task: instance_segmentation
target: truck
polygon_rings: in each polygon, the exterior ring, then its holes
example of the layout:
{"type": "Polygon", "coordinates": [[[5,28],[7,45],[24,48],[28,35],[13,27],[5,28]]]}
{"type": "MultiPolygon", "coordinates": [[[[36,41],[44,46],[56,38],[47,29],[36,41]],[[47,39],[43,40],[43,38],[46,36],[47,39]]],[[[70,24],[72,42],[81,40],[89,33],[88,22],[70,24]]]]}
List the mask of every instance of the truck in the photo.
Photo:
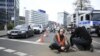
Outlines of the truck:
{"type": "Polygon", "coordinates": [[[98,35],[100,38],[100,21],[98,20],[92,20],[93,18],[92,12],[93,14],[93,12],[84,11],[80,11],[80,16],[78,13],[76,17],[78,19],[76,23],[76,25],[80,27],[85,26],[85,27],[89,32],[90,34],[94,34],[94,33],[98,35]]]}

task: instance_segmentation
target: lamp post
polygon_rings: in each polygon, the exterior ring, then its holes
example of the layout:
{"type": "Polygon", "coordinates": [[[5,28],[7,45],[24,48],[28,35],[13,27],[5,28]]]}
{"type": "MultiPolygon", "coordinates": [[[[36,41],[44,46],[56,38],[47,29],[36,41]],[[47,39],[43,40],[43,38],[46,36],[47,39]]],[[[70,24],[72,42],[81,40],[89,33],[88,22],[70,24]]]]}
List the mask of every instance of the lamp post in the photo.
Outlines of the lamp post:
{"type": "Polygon", "coordinates": [[[5,17],[6,19],[5,22],[6,20],[5,24],[4,29],[5,27],[5,31],[7,34],[7,0],[5,0],[5,6],[6,4],[5,9],[6,13],[5,17]]]}

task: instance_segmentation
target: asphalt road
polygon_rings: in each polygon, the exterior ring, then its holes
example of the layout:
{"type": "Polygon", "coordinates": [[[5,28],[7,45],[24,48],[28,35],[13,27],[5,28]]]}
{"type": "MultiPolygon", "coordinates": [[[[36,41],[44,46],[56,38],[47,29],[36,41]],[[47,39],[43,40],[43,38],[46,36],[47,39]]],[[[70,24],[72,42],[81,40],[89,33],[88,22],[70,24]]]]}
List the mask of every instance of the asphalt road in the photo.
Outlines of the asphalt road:
{"type": "MultiPolygon", "coordinates": [[[[88,51],[80,51],[76,50],[78,51],[71,50],[67,53],[63,52],[59,54],[55,53],[58,51],[53,50],[51,50],[47,47],[54,41],[52,39],[55,33],[49,33],[48,36],[47,36],[43,38],[43,42],[40,42],[37,40],[41,39],[41,35],[42,35],[44,34],[39,34],[38,36],[38,34],[32,37],[25,39],[21,38],[23,39],[8,39],[7,36],[0,38],[0,56],[100,56],[100,38],[98,37],[93,36],[93,45],[95,49],[95,51],[93,53],[88,51]]],[[[67,34],[68,37],[71,37],[69,36],[71,35],[67,34]]]]}

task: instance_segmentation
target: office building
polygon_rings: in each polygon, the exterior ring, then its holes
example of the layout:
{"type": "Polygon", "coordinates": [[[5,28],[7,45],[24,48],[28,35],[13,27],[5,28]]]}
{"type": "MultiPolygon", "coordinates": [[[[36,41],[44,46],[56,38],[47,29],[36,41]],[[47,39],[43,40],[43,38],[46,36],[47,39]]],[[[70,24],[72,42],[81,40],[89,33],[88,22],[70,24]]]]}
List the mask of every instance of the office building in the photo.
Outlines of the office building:
{"type": "Polygon", "coordinates": [[[37,10],[39,11],[31,10],[26,10],[25,13],[25,19],[27,24],[38,24],[47,25],[48,23],[48,14],[43,10],[37,10]]]}
{"type": "Polygon", "coordinates": [[[58,12],[58,20],[57,20],[60,25],[64,25],[66,28],[67,24],[67,19],[68,13],[64,11],[65,12],[58,12]]]}
{"type": "Polygon", "coordinates": [[[0,11],[1,15],[5,15],[0,17],[3,17],[1,18],[0,18],[0,22],[3,23],[7,22],[5,21],[10,22],[12,19],[12,17],[16,26],[18,24],[19,16],[19,0],[0,0],[0,11]],[[7,16],[6,17],[6,15],[7,15],[7,16]]]}

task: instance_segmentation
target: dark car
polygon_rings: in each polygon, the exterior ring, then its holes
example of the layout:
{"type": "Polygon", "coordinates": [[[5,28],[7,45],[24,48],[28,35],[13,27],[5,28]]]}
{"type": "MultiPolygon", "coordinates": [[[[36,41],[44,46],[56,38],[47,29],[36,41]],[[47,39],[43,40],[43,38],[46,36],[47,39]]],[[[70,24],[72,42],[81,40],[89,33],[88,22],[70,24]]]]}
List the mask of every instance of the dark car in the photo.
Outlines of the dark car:
{"type": "Polygon", "coordinates": [[[22,37],[26,38],[34,35],[34,32],[29,25],[19,25],[15,27],[13,27],[15,28],[7,32],[8,38],[18,38],[18,37],[22,38],[22,37]]]}

